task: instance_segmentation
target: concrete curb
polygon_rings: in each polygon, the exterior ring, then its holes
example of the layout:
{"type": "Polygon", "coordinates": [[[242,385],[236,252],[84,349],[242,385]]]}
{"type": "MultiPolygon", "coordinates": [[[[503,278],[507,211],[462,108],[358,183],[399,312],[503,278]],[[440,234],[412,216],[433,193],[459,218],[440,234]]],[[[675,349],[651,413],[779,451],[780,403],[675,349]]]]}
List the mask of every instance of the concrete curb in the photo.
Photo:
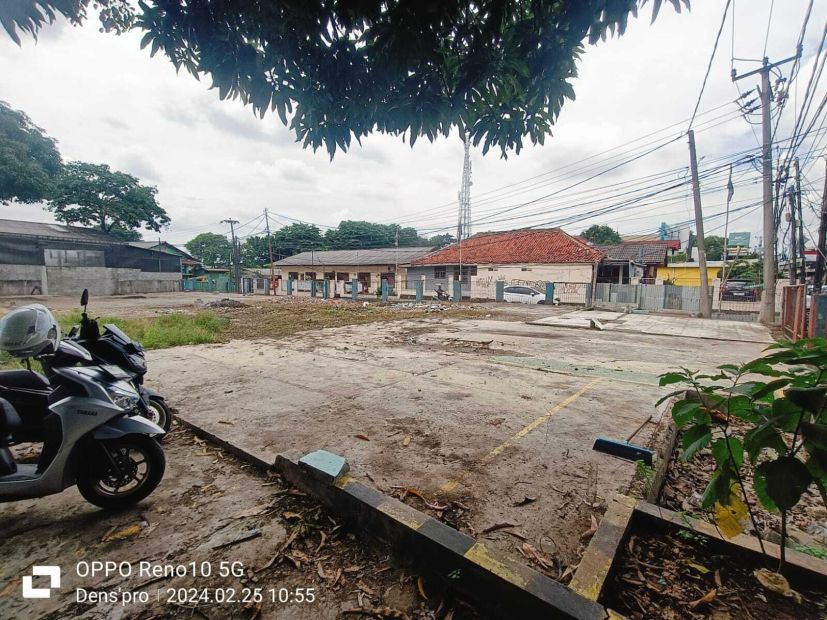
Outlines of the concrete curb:
{"type": "Polygon", "coordinates": [[[595,601],[586,598],[535,570],[511,560],[490,549],[484,544],[407,505],[349,477],[343,459],[322,450],[298,459],[280,454],[274,468],[291,483],[318,499],[331,510],[347,518],[358,527],[384,540],[413,560],[439,576],[448,586],[483,605],[487,614],[496,617],[606,619],[609,612],[595,601]]]}

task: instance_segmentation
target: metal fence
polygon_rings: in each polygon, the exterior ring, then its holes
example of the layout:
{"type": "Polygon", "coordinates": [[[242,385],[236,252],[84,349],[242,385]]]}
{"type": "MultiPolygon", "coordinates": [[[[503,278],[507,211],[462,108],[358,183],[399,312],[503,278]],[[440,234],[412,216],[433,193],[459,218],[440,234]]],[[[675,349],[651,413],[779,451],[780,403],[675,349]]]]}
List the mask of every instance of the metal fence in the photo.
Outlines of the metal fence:
{"type": "MultiPolygon", "coordinates": [[[[701,298],[700,287],[647,284],[620,284],[600,283],[595,286],[594,304],[599,307],[626,311],[637,310],[656,312],[679,312],[699,315],[701,298]]],[[[759,311],[760,301],[740,301],[722,298],[718,287],[713,287],[710,297],[713,311],[713,318],[748,321],[756,320],[759,311]]]]}

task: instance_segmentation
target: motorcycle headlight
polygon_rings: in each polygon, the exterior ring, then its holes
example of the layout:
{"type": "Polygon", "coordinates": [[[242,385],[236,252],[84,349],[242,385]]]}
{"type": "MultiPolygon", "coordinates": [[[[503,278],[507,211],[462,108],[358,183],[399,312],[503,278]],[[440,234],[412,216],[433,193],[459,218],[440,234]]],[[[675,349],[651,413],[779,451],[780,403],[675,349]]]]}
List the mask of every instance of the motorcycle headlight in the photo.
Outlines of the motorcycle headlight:
{"type": "Polygon", "coordinates": [[[140,398],[138,392],[125,386],[111,385],[106,387],[106,391],[113,403],[118,407],[126,411],[133,409],[136,405],[140,398]]]}

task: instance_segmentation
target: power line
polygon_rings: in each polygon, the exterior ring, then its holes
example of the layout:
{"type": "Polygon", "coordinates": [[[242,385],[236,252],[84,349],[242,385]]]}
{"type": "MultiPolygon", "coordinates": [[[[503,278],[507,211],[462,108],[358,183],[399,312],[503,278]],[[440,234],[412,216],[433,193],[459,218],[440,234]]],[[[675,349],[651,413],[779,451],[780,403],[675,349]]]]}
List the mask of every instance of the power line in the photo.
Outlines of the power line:
{"type": "Polygon", "coordinates": [[[726,22],[727,15],[731,4],[731,0],[727,0],[719,29],[717,33],[706,71],[698,98],[696,103],[688,126],[688,130],[691,129],[704,92],[718,46],[721,35],[726,22]]]}

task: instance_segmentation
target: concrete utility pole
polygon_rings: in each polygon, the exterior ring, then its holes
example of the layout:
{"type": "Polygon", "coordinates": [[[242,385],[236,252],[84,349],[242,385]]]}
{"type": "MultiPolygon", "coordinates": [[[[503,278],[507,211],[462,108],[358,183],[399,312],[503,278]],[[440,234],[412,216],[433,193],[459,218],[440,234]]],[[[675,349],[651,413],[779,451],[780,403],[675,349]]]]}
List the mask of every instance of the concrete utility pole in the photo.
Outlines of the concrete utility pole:
{"type": "Polygon", "coordinates": [[[767,57],[763,58],[762,67],[739,76],[732,70],[732,82],[757,74],[761,74],[761,85],[760,90],[762,113],[762,130],[763,144],[762,148],[763,182],[763,272],[764,285],[759,316],[759,321],[767,326],[775,323],[776,261],[774,249],[777,237],[775,222],[772,186],[771,121],[771,96],[769,75],[773,68],[799,58],[800,54],[774,63],[770,63],[767,57]]]}
{"type": "Polygon", "coordinates": [[[265,208],[264,212],[266,224],[266,230],[268,242],[268,250],[270,269],[270,286],[271,292],[274,296],[276,292],[273,258],[271,235],[269,224],[269,219],[268,210],[265,208]]]}
{"type": "Polygon", "coordinates": [[[709,294],[708,274],[706,260],[702,209],[698,174],[696,150],[693,130],[688,130],[690,158],[690,164],[692,180],[695,217],[700,277],[700,313],[703,318],[711,318],[711,302],[709,294]]]}
{"type": "Polygon", "coordinates": [[[236,220],[232,219],[226,219],[221,221],[221,223],[229,223],[231,230],[231,234],[232,252],[231,257],[233,269],[233,275],[237,293],[241,293],[240,278],[240,274],[238,262],[236,237],[234,231],[234,225],[240,223],[236,220]]]}
{"type": "Polygon", "coordinates": [[[787,202],[789,206],[790,236],[790,259],[788,260],[789,270],[789,280],[791,285],[796,285],[798,278],[798,249],[797,247],[798,241],[797,237],[798,233],[796,221],[797,216],[794,195],[792,188],[786,191],[787,202]]]}
{"type": "MultiPolygon", "coordinates": [[[[814,290],[818,291],[823,282],[825,267],[825,254],[827,242],[827,173],[825,176],[825,183],[822,196],[817,253],[817,260],[814,281],[814,290]]],[[[825,158],[825,164],[827,164],[827,158],[825,158]]]]}
{"type": "Polygon", "coordinates": [[[799,254],[797,258],[800,262],[800,274],[799,283],[806,284],[806,248],[804,234],[800,170],[798,156],[794,160],[794,167],[796,179],[796,185],[794,194],[797,208],[798,228],[798,237],[799,235],[798,246],[799,254]]]}

